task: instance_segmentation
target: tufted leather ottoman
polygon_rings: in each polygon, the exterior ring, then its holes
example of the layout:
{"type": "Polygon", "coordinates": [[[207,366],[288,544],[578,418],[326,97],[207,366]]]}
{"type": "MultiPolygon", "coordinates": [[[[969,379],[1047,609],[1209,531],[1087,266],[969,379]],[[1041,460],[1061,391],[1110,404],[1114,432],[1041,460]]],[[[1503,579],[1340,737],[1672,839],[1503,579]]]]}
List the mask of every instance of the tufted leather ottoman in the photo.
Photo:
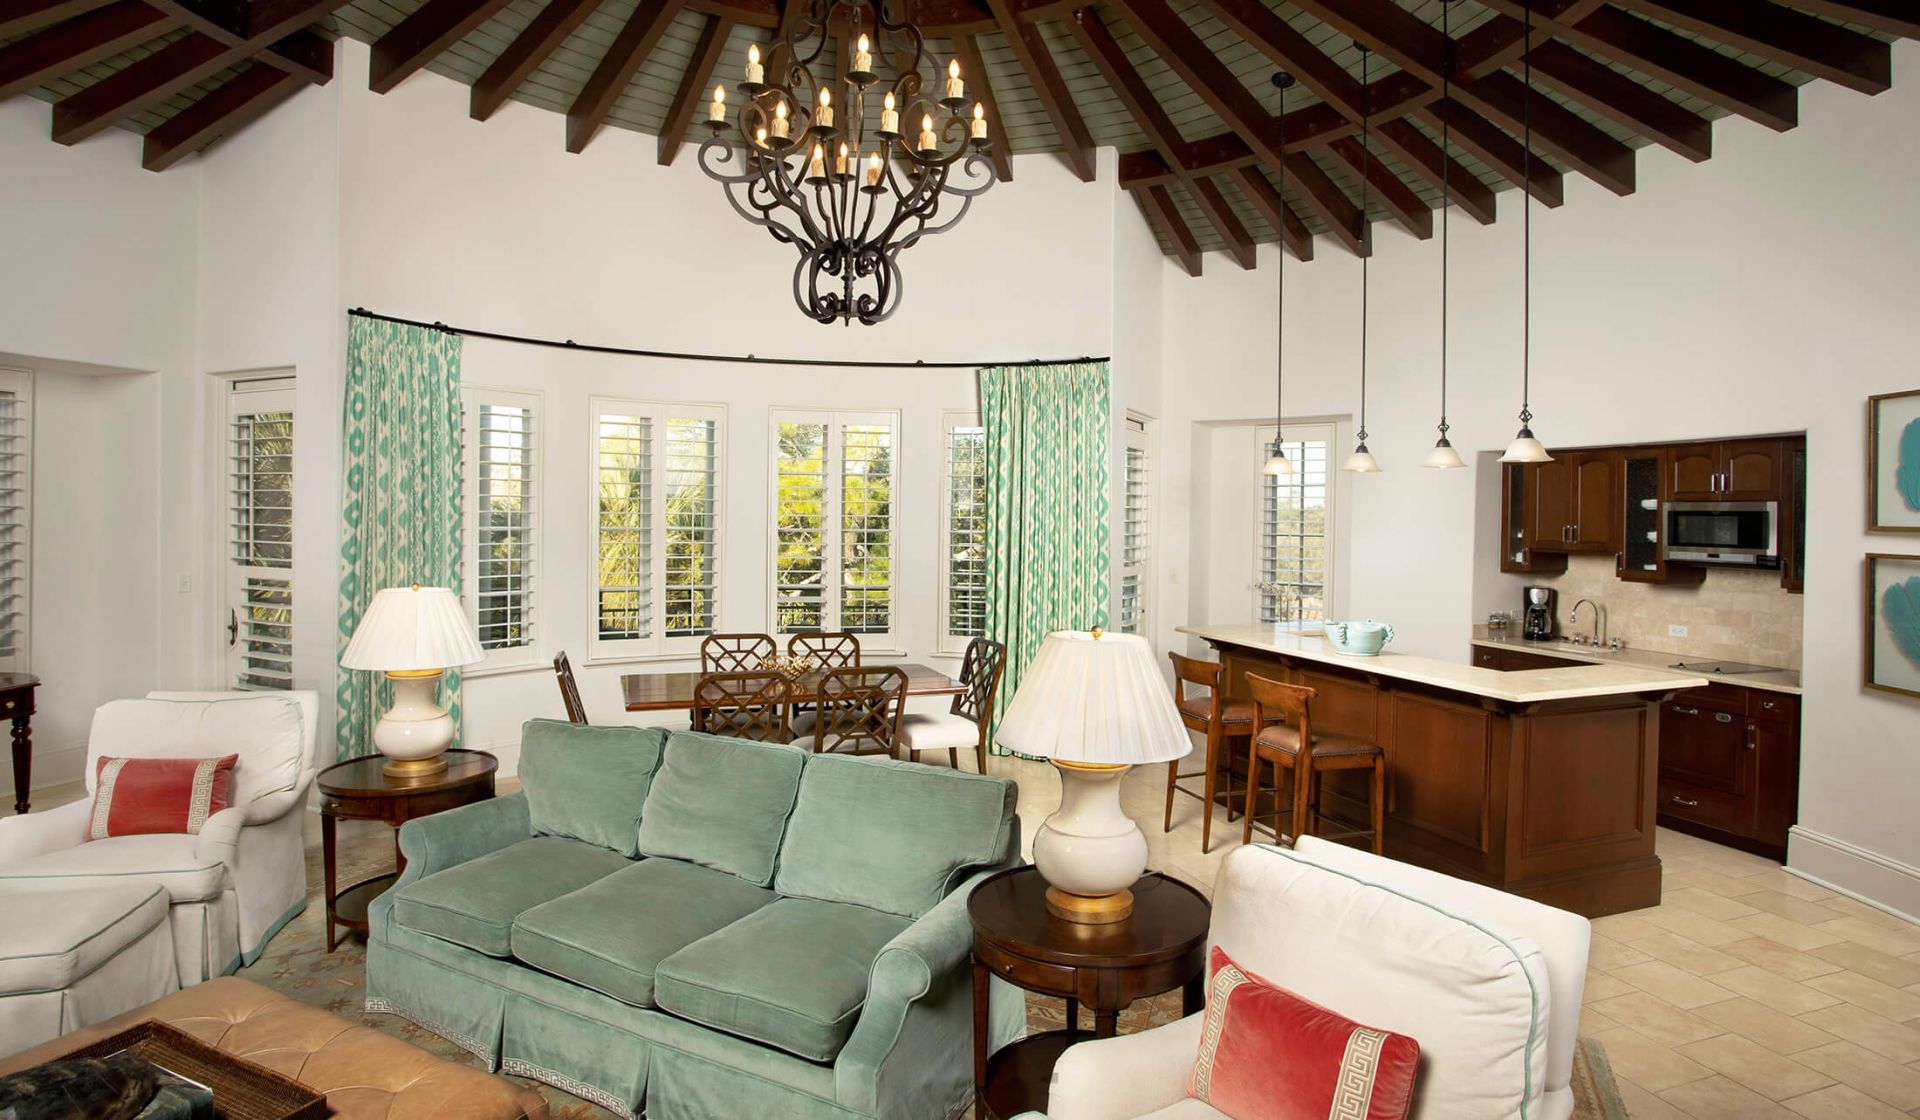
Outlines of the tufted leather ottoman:
{"type": "Polygon", "coordinates": [[[228,976],[200,984],[98,1024],[0,1060],[0,1076],[54,1059],[80,1046],[151,1018],[167,1022],[219,1048],[324,1092],[336,1118],[350,1120],[547,1120],[547,1105],[536,1093],[478,1069],[442,1060],[406,1042],[301,1003],[248,980],[228,976]]]}

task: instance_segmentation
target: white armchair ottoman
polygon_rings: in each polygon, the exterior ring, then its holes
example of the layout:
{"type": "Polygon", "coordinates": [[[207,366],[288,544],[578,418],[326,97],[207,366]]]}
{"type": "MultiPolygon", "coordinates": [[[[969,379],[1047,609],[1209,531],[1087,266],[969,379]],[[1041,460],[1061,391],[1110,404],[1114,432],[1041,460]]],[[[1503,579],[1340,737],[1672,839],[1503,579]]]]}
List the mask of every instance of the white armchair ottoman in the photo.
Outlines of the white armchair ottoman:
{"type": "Polygon", "coordinates": [[[85,888],[40,888],[0,882],[0,912],[10,915],[6,937],[0,943],[0,1055],[12,1054],[61,1035],[113,1017],[179,989],[169,914],[170,899],[164,888],[149,884],[104,885],[85,888]]]}

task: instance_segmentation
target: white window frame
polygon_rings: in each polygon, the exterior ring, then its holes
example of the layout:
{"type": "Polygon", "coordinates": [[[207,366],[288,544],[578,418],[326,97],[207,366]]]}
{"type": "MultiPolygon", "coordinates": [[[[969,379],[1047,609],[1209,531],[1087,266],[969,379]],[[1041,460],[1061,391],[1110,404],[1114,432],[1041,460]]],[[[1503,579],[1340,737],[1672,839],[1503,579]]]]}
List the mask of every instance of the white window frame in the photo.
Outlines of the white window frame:
{"type": "Polygon", "coordinates": [[[767,632],[780,640],[794,632],[778,629],[778,570],[779,432],[782,423],[818,423],[827,425],[826,455],[827,502],[824,517],[827,539],[822,577],[824,585],[823,629],[830,632],[842,629],[841,598],[843,572],[840,542],[844,485],[843,464],[843,433],[846,426],[888,425],[892,434],[891,492],[895,511],[888,531],[891,536],[888,629],[884,632],[858,632],[863,652],[895,654],[904,652],[898,637],[903,606],[899,516],[899,498],[905,493],[901,413],[896,410],[843,410],[776,407],[771,410],[768,431],[768,523],[765,582],[768,592],[767,632]]]}
{"type": "Polygon", "coordinates": [[[723,558],[726,554],[725,514],[727,489],[727,408],[723,404],[668,402],[594,396],[589,399],[586,447],[588,469],[587,506],[587,568],[585,593],[588,664],[650,660],[682,660],[696,657],[705,635],[719,629],[721,605],[726,601],[723,558]],[[639,638],[602,638],[599,634],[599,520],[600,420],[605,414],[649,419],[652,429],[650,452],[652,456],[650,530],[654,552],[648,575],[654,625],[652,634],[639,638]],[[681,419],[706,420],[714,423],[713,547],[714,555],[714,628],[695,634],[667,636],[664,632],[666,589],[666,473],[663,462],[667,423],[681,419]]]}
{"type": "Polygon", "coordinates": [[[11,522],[0,522],[0,529],[10,530],[3,541],[12,554],[0,553],[0,608],[11,615],[11,627],[0,622],[0,630],[11,629],[13,636],[11,652],[0,642],[0,671],[28,672],[31,666],[30,647],[32,612],[32,566],[34,410],[33,403],[34,378],[31,370],[0,368],[0,392],[11,393],[16,401],[17,428],[10,436],[0,432],[0,447],[12,461],[12,470],[0,472],[0,504],[10,512],[11,522]]]}
{"type": "Polygon", "coordinates": [[[523,621],[524,640],[520,644],[487,650],[484,662],[463,669],[463,676],[477,678],[497,672],[540,667],[544,620],[539,605],[545,573],[543,561],[546,415],[542,393],[471,384],[462,386],[463,510],[463,563],[462,598],[469,620],[478,631],[478,584],[480,575],[479,506],[480,478],[479,423],[482,406],[521,408],[529,413],[526,490],[529,510],[527,515],[523,621]]]}
{"type": "MultiPolygon", "coordinates": [[[[951,606],[951,560],[955,538],[954,515],[954,436],[958,429],[981,429],[981,419],[977,412],[948,410],[942,412],[941,425],[942,450],[940,546],[936,551],[936,573],[938,605],[937,653],[962,656],[975,634],[955,634],[951,606]]],[[[981,531],[984,540],[985,528],[983,515],[981,531]]],[[[984,636],[984,613],[981,630],[984,636]]]]}
{"type": "MultiPolygon", "coordinates": [[[[1324,470],[1326,506],[1322,567],[1322,621],[1331,612],[1335,593],[1339,477],[1332,458],[1340,443],[1336,424],[1330,421],[1285,423],[1278,429],[1282,441],[1291,446],[1321,441],[1327,446],[1324,470]]],[[[1253,618],[1271,621],[1265,594],[1258,585],[1265,580],[1264,557],[1266,539],[1268,479],[1262,470],[1276,433],[1276,425],[1266,424],[1258,427],[1259,456],[1246,467],[1255,479],[1255,531],[1251,589],[1253,618]]],[[[1296,623],[1303,621],[1296,606],[1289,621],[1296,623]]],[[[1280,477],[1299,480],[1300,473],[1280,477]]],[[[1296,473],[1302,466],[1295,456],[1296,473]]]]}
{"type": "Polygon", "coordinates": [[[220,601],[227,609],[221,625],[229,639],[221,654],[221,675],[225,688],[271,690],[275,685],[243,682],[235,670],[235,660],[253,619],[241,617],[240,608],[247,603],[247,581],[253,578],[283,584],[288,598],[285,642],[288,647],[285,677],[279,689],[298,688],[297,661],[294,646],[302,622],[297,615],[294,583],[298,529],[297,516],[290,519],[288,558],[286,565],[239,565],[234,553],[238,543],[234,534],[236,468],[234,457],[235,424],[249,397],[282,399],[283,405],[256,406],[262,411],[286,411],[294,418],[289,470],[289,509],[297,488],[298,450],[302,433],[296,399],[296,383],[290,371],[265,371],[224,380],[221,403],[220,458],[223,497],[219,522],[221,568],[220,601]]]}
{"type": "Polygon", "coordinates": [[[1123,633],[1151,634],[1152,619],[1153,559],[1155,548],[1157,504],[1155,500],[1152,420],[1146,416],[1129,411],[1124,420],[1121,478],[1121,520],[1120,545],[1116,559],[1116,592],[1115,629],[1123,633]],[[1131,482],[1132,464],[1136,454],[1141,459],[1144,476],[1139,540],[1135,551],[1131,482]],[[1127,580],[1133,580],[1136,605],[1133,618],[1128,620],[1124,609],[1127,580]]]}

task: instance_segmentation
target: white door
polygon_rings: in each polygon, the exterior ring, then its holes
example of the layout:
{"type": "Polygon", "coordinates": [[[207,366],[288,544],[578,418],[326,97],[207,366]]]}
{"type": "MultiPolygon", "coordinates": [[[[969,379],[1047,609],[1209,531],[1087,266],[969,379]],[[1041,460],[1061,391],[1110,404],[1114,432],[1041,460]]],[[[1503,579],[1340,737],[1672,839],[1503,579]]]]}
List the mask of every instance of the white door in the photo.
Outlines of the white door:
{"type": "Polygon", "coordinates": [[[293,469],[294,397],[292,378],[235,381],[228,395],[229,478],[224,581],[227,647],[225,674],[229,687],[240,689],[287,689],[293,687],[292,658],[293,469]]]}

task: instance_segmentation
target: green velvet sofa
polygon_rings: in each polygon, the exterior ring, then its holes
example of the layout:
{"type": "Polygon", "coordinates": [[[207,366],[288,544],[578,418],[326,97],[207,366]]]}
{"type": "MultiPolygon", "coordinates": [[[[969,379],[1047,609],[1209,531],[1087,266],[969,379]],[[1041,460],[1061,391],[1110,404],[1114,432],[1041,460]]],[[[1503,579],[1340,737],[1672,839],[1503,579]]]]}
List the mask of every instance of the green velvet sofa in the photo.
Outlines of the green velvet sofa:
{"type": "MultiPolygon", "coordinates": [[[[399,834],[407,868],[395,886],[370,905],[366,1008],[401,1015],[462,1045],[502,1072],[541,1080],[625,1115],[664,1120],[767,1117],[938,1120],[958,1114],[971,1098],[972,1011],[967,896],[977,880],[1020,861],[1015,785],[1008,781],[924,765],[811,753],[789,746],[640,728],[597,728],[540,720],[524,727],[518,793],[407,823],[399,834]]],[[[994,1047],[1019,1036],[1025,1024],[1020,994],[995,982],[989,1004],[994,1047]]]]}

